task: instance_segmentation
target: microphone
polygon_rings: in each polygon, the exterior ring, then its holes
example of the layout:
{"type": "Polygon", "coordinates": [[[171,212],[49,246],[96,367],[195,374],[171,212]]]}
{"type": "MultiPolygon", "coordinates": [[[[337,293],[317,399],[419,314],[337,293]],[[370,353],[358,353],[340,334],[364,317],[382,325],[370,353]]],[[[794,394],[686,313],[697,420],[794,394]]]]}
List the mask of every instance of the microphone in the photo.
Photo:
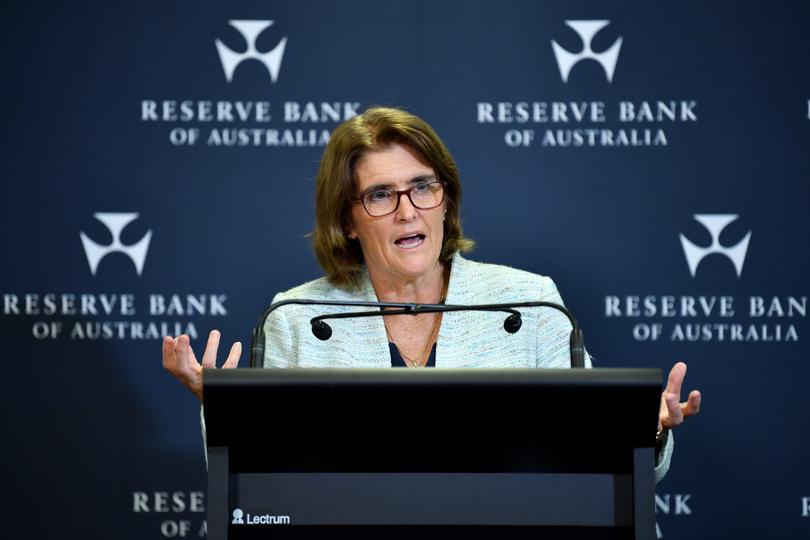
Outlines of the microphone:
{"type": "Polygon", "coordinates": [[[355,318],[379,316],[400,315],[411,315],[455,311],[503,311],[511,314],[504,322],[504,329],[510,333],[516,333],[522,325],[521,314],[507,305],[500,306],[496,305],[488,306],[457,306],[442,304],[403,304],[378,302],[369,304],[388,308],[389,309],[371,311],[329,314],[315,317],[310,321],[313,335],[323,341],[328,340],[332,334],[331,327],[323,320],[328,319],[355,318]]]}
{"type": "Polygon", "coordinates": [[[522,324],[522,319],[520,313],[516,312],[508,317],[504,322],[503,326],[508,333],[513,334],[517,332],[521,328],[522,324]]]}
{"type": "Polygon", "coordinates": [[[322,321],[311,322],[312,329],[312,333],[320,340],[325,341],[329,339],[332,335],[332,330],[330,326],[326,323],[322,321]]]}
{"type": "Polygon", "coordinates": [[[584,339],[582,331],[572,313],[560,304],[542,301],[496,304],[465,305],[429,304],[415,304],[382,302],[313,300],[309,299],[289,299],[270,305],[262,314],[252,336],[250,367],[262,367],[265,347],[264,326],[266,320],[272,311],[289,304],[357,307],[369,307],[378,308],[373,311],[364,311],[328,314],[315,317],[310,320],[311,330],[314,336],[323,341],[330,339],[332,335],[332,329],[324,320],[329,319],[356,318],[373,316],[410,315],[464,311],[502,311],[510,314],[503,323],[504,330],[511,334],[518,332],[523,324],[521,314],[514,308],[543,307],[555,309],[563,313],[570,321],[572,328],[569,342],[571,363],[571,368],[584,368],[584,339]]]}

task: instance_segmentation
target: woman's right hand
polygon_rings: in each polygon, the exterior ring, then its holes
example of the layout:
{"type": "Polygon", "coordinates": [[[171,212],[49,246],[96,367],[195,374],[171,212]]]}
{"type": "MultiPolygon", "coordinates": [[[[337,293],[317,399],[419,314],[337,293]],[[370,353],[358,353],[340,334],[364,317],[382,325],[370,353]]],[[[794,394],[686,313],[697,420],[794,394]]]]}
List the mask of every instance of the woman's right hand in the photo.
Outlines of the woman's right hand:
{"type": "MultiPolygon", "coordinates": [[[[162,346],[163,367],[196,395],[198,399],[202,400],[203,375],[203,368],[216,368],[216,357],[220,339],[220,331],[212,330],[209,335],[207,344],[202,357],[202,364],[198,362],[191,348],[188,335],[183,335],[173,338],[169,336],[164,336],[162,346]]],[[[235,342],[221,368],[236,368],[241,355],[242,347],[240,342],[235,342]]]]}

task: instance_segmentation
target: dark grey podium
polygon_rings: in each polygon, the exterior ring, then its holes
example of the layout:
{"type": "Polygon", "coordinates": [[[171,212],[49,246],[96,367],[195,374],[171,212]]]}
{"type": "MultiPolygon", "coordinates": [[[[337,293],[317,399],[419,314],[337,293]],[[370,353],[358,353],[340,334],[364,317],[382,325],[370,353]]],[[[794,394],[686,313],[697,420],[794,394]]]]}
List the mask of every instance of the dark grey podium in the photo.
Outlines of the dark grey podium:
{"type": "Polygon", "coordinates": [[[654,445],[662,377],[659,369],[519,370],[445,370],[441,369],[323,370],[238,369],[205,371],[204,404],[208,450],[208,536],[214,540],[245,538],[499,538],[617,538],[654,539],[654,445]]]}

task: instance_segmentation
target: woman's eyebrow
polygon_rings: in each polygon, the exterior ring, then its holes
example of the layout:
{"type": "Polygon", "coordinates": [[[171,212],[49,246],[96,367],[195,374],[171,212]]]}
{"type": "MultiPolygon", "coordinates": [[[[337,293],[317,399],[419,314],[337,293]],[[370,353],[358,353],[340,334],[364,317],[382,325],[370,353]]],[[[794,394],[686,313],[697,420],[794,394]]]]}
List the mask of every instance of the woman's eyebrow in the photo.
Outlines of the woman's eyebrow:
{"type": "Polygon", "coordinates": [[[393,184],[387,183],[378,183],[370,186],[363,190],[363,193],[367,193],[372,191],[381,190],[389,190],[393,188],[393,184]]]}
{"type": "Polygon", "coordinates": [[[436,178],[435,174],[425,174],[427,175],[423,175],[417,176],[411,179],[409,183],[412,184],[420,183],[421,182],[432,181],[436,180],[436,178]]]}
{"type": "MultiPolygon", "coordinates": [[[[396,184],[390,183],[384,183],[380,183],[374,184],[363,190],[363,193],[366,193],[377,190],[394,190],[396,184]]],[[[420,175],[412,178],[407,183],[411,185],[423,182],[432,181],[436,180],[435,174],[428,174],[424,175],[420,175]]]]}

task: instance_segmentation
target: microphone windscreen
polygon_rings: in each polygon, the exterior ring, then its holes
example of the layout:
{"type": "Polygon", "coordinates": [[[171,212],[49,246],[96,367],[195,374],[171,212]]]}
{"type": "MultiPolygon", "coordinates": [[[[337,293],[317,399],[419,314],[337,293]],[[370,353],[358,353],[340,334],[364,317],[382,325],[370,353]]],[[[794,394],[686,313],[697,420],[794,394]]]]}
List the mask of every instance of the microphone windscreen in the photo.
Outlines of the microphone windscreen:
{"type": "Polygon", "coordinates": [[[322,321],[317,321],[312,323],[312,333],[319,339],[323,341],[327,340],[331,337],[332,333],[331,327],[326,323],[322,321]]]}

